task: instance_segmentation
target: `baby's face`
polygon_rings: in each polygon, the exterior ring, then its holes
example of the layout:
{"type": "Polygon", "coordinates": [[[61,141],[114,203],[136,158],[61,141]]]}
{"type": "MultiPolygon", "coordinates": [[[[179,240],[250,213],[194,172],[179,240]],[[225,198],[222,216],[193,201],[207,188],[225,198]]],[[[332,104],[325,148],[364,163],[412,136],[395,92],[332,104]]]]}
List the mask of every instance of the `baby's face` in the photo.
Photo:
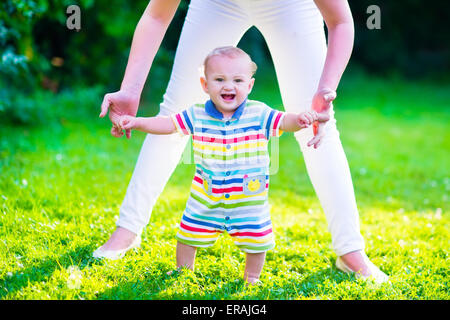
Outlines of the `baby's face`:
{"type": "Polygon", "coordinates": [[[208,93],[218,110],[222,112],[225,117],[231,116],[240,104],[245,100],[252,89],[254,82],[254,78],[252,78],[251,68],[249,60],[245,57],[235,57],[231,58],[226,56],[214,56],[209,59],[205,77],[201,79],[202,86],[205,92],[208,93]]]}

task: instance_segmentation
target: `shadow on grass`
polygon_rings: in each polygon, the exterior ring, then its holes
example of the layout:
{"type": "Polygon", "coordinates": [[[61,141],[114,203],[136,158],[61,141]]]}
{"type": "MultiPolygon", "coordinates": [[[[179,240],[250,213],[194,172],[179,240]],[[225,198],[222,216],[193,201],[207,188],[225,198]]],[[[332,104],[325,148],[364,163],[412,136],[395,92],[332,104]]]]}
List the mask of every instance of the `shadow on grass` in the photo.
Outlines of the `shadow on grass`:
{"type": "Polygon", "coordinates": [[[77,248],[57,257],[45,258],[35,263],[30,267],[21,269],[10,275],[0,279],[0,299],[19,291],[26,287],[39,282],[47,282],[56,270],[65,269],[71,266],[75,265],[82,269],[92,265],[95,261],[92,257],[92,246],[87,245],[82,247],[77,248]]]}
{"type": "Polygon", "coordinates": [[[308,275],[304,278],[298,279],[290,279],[286,284],[270,287],[263,285],[260,290],[250,292],[245,298],[250,300],[255,299],[260,299],[263,297],[264,299],[277,300],[308,299],[314,299],[321,295],[325,295],[327,290],[321,285],[327,281],[325,280],[330,280],[332,286],[337,286],[342,282],[354,279],[354,276],[342,273],[334,267],[327,268],[324,268],[308,275]]]}
{"type": "MultiPolygon", "coordinates": [[[[168,270],[166,265],[162,264],[157,268],[162,271],[156,276],[153,274],[141,280],[131,281],[122,281],[116,286],[103,291],[97,295],[97,300],[133,300],[162,299],[169,299],[171,298],[158,295],[170,288],[180,275],[180,273],[176,272],[172,275],[167,275],[168,270]]],[[[184,297],[184,299],[190,299],[185,297],[184,297]]],[[[183,297],[179,298],[183,300],[183,297]]]]}
{"type": "MultiPolygon", "coordinates": [[[[242,279],[234,279],[227,282],[221,282],[221,285],[217,289],[205,291],[201,294],[189,293],[189,283],[184,294],[171,292],[170,287],[177,281],[184,281],[180,273],[169,276],[165,270],[160,276],[146,279],[144,281],[124,282],[114,287],[104,291],[96,297],[100,300],[166,300],[271,300],[286,300],[315,298],[326,293],[327,289],[320,286],[326,279],[330,279],[333,286],[338,286],[342,281],[355,280],[354,276],[342,273],[333,267],[322,269],[302,279],[290,281],[283,285],[276,285],[272,286],[265,284],[248,289],[242,279]]],[[[199,276],[196,272],[194,276],[199,276]]],[[[219,283],[221,279],[217,279],[219,283]]]]}

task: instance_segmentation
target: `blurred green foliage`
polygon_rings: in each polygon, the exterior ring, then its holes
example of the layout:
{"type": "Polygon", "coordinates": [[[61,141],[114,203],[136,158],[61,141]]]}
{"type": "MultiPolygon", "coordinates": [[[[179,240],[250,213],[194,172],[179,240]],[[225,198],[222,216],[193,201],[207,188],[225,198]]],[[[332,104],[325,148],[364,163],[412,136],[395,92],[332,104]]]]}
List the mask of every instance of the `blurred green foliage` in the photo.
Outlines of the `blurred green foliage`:
{"type": "MultiPolygon", "coordinates": [[[[49,106],[43,111],[44,102],[36,100],[38,96],[46,95],[48,103],[51,95],[66,90],[76,91],[81,88],[94,86],[97,91],[100,85],[106,90],[118,89],[126,64],[134,29],[148,2],[144,0],[125,2],[118,0],[81,0],[77,1],[67,0],[3,0],[0,4],[0,122],[18,124],[30,124],[41,121],[45,115],[50,115],[55,109],[49,106]],[[77,4],[81,9],[81,31],[69,30],[66,26],[66,20],[71,15],[66,13],[67,6],[77,4]],[[48,94],[40,94],[38,90],[49,90],[48,94]]],[[[172,40],[167,39],[156,58],[154,67],[157,73],[168,72],[173,61],[173,55],[178,37],[174,36],[172,40]]],[[[183,3],[179,8],[174,22],[171,27],[180,29],[188,3],[183,3]]],[[[179,34],[180,30],[174,30],[171,34],[179,34]]]]}
{"type": "MultiPolygon", "coordinates": [[[[149,0],[122,1],[117,0],[1,0],[0,5],[0,115],[0,121],[27,124],[32,117],[21,113],[41,114],[40,110],[33,110],[42,104],[30,102],[37,89],[43,89],[55,93],[64,90],[103,85],[105,92],[116,90],[120,85],[127,61],[134,30],[149,0]],[[70,30],[66,27],[67,7],[74,4],[81,8],[81,31],[70,30]]],[[[350,65],[358,64],[371,73],[396,73],[408,77],[434,76],[448,78],[450,57],[449,52],[447,22],[449,18],[448,10],[444,10],[444,1],[438,0],[432,4],[419,0],[398,1],[378,0],[349,0],[354,17],[356,32],[355,47],[350,65]],[[381,10],[381,30],[369,30],[365,24],[369,15],[366,11],[368,5],[377,4],[381,10]]],[[[163,91],[169,77],[175,49],[190,0],[182,0],[181,4],[152,66],[152,90],[163,91]]],[[[239,45],[251,54],[259,65],[270,62],[270,55],[260,33],[253,27],[239,45]]]]}
{"type": "Polygon", "coordinates": [[[98,117],[100,99],[104,93],[104,88],[101,86],[89,86],[91,87],[79,88],[77,90],[63,89],[57,94],[47,90],[35,90],[27,94],[15,94],[10,100],[10,105],[5,110],[0,112],[6,114],[0,118],[0,124],[9,123],[9,124],[33,126],[46,125],[50,123],[63,123],[68,119],[75,119],[82,121],[98,117]]]}
{"type": "Polygon", "coordinates": [[[358,63],[371,73],[383,74],[395,72],[407,78],[435,78],[448,80],[450,72],[450,46],[448,21],[450,21],[450,12],[448,8],[448,1],[442,0],[436,0],[431,2],[420,0],[406,0],[402,1],[382,0],[349,0],[355,24],[355,41],[352,61],[358,63]],[[381,29],[368,30],[366,23],[368,17],[367,8],[371,5],[376,5],[380,8],[381,16],[381,29]]]}

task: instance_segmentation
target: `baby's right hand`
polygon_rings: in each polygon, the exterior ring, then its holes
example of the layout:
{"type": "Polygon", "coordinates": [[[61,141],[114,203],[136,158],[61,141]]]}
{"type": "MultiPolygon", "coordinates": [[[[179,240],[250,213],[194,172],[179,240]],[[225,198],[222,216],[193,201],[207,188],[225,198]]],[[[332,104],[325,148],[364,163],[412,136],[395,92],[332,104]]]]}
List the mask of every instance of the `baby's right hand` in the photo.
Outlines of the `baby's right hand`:
{"type": "Polygon", "coordinates": [[[122,130],[135,129],[137,124],[137,118],[129,115],[121,115],[118,121],[119,128],[122,130]]]}

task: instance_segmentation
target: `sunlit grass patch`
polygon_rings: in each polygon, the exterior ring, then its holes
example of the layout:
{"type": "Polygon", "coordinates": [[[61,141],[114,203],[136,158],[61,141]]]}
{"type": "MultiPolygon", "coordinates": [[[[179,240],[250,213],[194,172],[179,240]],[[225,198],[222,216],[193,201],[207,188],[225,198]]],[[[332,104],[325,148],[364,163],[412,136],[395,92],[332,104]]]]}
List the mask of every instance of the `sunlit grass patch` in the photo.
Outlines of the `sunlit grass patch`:
{"type": "MultiPolygon", "coordinates": [[[[284,134],[280,139],[280,171],[271,177],[270,200],[276,247],[268,252],[259,287],[246,287],[242,279],[245,257],[227,234],[221,235],[214,247],[198,250],[195,271],[184,270],[168,276],[167,272],[175,270],[175,234],[187,200],[194,169],[193,165],[179,165],[154,207],[149,225],[144,229],[141,249],[131,251],[120,261],[100,261],[92,258],[92,252],[107,239],[114,230],[120,206],[145,135],[136,131],[131,140],[111,138],[106,120],[87,122],[67,121],[34,128],[0,127],[0,299],[442,299],[449,300],[449,216],[448,193],[450,189],[450,178],[447,167],[450,137],[447,128],[449,122],[448,93],[437,86],[424,86],[421,94],[416,84],[394,83],[395,93],[391,93],[389,84],[366,80],[373,85],[371,89],[362,81],[344,83],[345,88],[352,87],[354,95],[347,88],[336,102],[337,123],[350,166],[359,210],[361,230],[365,240],[367,254],[390,278],[390,283],[377,287],[337,270],[326,219],[309,180],[301,153],[292,134],[284,134]],[[443,105],[438,109],[427,109],[427,105],[443,105]]],[[[264,86],[253,98],[267,99],[275,104],[279,102],[264,86]]]]}

